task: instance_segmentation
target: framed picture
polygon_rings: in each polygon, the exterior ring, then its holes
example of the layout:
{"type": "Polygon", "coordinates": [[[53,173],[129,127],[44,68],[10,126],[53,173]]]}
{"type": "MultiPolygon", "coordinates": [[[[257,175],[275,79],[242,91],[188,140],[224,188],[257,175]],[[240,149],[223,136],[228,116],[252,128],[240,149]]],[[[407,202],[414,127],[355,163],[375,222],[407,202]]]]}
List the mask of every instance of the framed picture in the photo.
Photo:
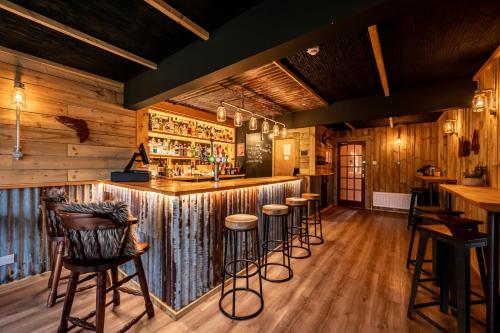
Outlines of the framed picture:
{"type": "Polygon", "coordinates": [[[245,144],[243,143],[238,143],[237,146],[237,157],[241,157],[245,156],[245,144]]]}

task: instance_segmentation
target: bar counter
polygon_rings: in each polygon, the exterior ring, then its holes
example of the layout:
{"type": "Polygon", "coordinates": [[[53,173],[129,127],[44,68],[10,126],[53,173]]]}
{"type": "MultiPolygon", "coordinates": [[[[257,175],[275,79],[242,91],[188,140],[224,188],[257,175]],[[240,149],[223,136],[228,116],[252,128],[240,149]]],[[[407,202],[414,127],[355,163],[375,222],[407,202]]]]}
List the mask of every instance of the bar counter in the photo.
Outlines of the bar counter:
{"type": "MultiPolygon", "coordinates": [[[[254,214],[259,216],[259,236],[262,240],[262,221],[261,206],[270,203],[284,203],[285,196],[300,196],[302,179],[297,177],[287,177],[283,176],[229,180],[222,180],[218,182],[182,182],[165,179],[156,179],[143,183],[120,183],[105,181],[96,186],[96,192],[102,195],[101,199],[111,199],[124,201],[129,204],[132,213],[139,218],[138,233],[141,241],[150,243],[150,251],[142,257],[150,292],[158,305],[174,317],[178,317],[187,310],[187,306],[220,284],[223,249],[223,232],[224,218],[228,215],[238,213],[254,214]]],[[[271,229],[270,239],[277,239],[279,230],[271,229]]],[[[125,266],[125,270],[129,273],[133,272],[133,266],[125,266]]]]}

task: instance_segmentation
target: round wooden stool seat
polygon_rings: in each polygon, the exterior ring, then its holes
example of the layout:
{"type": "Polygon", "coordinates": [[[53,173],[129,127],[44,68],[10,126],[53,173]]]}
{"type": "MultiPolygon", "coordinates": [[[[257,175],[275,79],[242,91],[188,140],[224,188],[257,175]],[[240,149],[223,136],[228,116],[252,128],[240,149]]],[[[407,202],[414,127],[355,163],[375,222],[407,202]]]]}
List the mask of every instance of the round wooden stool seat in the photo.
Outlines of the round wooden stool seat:
{"type": "Polygon", "coordinates": [[[320,194],[314,193],[303,193],[302,196],[302,198],[304,198],[308,200],[319,200],[320,198],[320,194]]]}
{"type": "Polygon", "coordinates": [[[307,205],[307,199],[303,198],[295,197],[288,197],[290,198],[286,198],[285,203],[286,201],[286,205],[293,206],[303,206],[307,205]]]}
{"type": "Polygon", "coordinates": [[[262,208],[262,213],[271,216],[287,215],[289,211],[289,207],[287,205],[277,204],[267,204],[269,205],[264,205],[262,208]]]}
{"type": "Polygon", "coordinates": [[[258,224],[258,217],[254,215],[246,214],[233,214],[235,215],[230,215],[225,218],[225,228],[232,230],[250,230],[256,228],[258,224]]]}

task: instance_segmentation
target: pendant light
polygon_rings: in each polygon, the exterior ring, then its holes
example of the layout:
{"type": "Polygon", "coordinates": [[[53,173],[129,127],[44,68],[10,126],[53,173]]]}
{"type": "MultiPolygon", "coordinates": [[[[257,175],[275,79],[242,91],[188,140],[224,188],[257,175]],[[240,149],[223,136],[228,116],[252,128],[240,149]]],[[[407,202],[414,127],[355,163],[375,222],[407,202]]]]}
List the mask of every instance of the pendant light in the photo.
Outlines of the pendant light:
{"type": "Polygon", "coordinates": [[[262,133],[266,134],[269,133],[270,129],[270,127],[269,123],[265,118],[262,124],[262,133]]]}
{"type": "Polygon", "coordinates": [[[243,123],[242,113],[241,115],[241,113],[237,111],[234,115],[234,126],[237,127],[241,127],[243,123]]]}
{"type": "Polygon", "coordinates": [[[278,136],[280,133],[280,129],[278,124],[276,122],[273,127],[273,134],[274,136],[278,136]]]}
{"type": "Polygon", "coordinates": [[[287,136],[287,130],[285,126],[284,126],[282,130],[282,136],[285,137],[287,136]]]}
{"type": "Polygon", "coordinates": [[[224,106],[222,105],[220,105],[217,109],[217,121],[220,122],[225,122],[226,120],[226,110],[224,106]]]}
{"type": "Polygon", "coordinates": [[[257,118],[252,115],[252,116],[249,121],[249,129],[253,131],[257,129],[258,123],[257,118]]]}

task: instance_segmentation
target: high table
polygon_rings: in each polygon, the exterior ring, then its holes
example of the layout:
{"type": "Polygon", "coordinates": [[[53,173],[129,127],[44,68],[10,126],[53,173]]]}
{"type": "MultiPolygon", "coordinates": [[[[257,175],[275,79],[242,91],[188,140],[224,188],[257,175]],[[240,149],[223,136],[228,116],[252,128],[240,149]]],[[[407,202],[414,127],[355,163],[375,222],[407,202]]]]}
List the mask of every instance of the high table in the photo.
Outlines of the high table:
{"type": "Polygon", "coordinates": [[[433,203],[434,185],[435,183],[442,184],[456,184],[457,180],[455,179],[443,176],[425,176],[417,175],[416,178],[421,180],[425,182],[423,183],[429,184],[430,198],[430,204],[432,207],[433,203]]]}
{"type": "Polygon", "coordinates": [[[485,209],[488,213],[487,231],[488,237],[487,277],[488,280],[487,285],[487,332],[498,332],[500,329],[499,320],[500,322],[499,305],[499,245],[500,201],[500,189],[488,187],[476,187],[460,185],[446,185],[441,185],[442,189],[447,192],[447,198],[446,202],[448,210],[451,210],[451,195],[453,194],[481,208],[485,209]]]}

